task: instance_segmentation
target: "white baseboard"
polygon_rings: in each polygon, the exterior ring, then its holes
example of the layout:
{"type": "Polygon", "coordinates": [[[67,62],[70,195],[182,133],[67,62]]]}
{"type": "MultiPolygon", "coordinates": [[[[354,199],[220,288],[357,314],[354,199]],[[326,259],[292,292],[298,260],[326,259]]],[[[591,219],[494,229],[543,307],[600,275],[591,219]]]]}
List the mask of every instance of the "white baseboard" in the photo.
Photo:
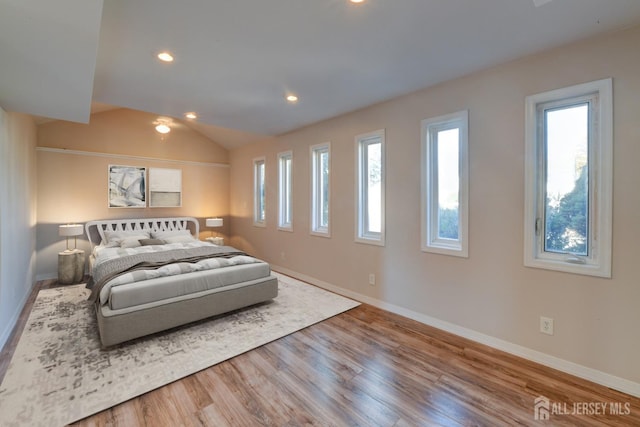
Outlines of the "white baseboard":
{"type": "Polygon", "coordinates": [[[622,392],[640,398],[640,383],[635,382],[572,362],[488,335],[389,303],[360,294],[289,269],[271,264],[273,270],[296,278],[342,295],[414,320],[445,331],[526,359],[622,392]]]}

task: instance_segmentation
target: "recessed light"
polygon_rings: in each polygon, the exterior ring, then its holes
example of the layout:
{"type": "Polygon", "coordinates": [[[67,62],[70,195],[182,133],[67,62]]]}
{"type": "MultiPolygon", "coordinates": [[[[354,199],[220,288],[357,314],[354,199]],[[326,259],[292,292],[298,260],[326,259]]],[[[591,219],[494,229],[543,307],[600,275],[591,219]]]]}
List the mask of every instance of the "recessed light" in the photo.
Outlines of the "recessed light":
{"type": "Polygon", "coordinates": [[[353,3],[357,3],[355,4],[362,3],[364,2],[364,0],[349,0],[353,3]]]}
{"type": "Polygon", "coordinates": [[[294,103],[298,101],[298,97],[295,95],[288,95],[287,97],[286,95],[286,100],[291,103],[294,103]]]}
{"type": "Polygon", "coordinates": [[[197,118],[197,114],[194,112],[188,112],[184,114],[185,118],[189,119],[193,119],[192,120],[197,118]]]}
{"type": "Polygon", "coordinates": [[[158,53],[157,58],[164,62],[173,62],[174,58],[169,52],[165,51],[158,53]]]}

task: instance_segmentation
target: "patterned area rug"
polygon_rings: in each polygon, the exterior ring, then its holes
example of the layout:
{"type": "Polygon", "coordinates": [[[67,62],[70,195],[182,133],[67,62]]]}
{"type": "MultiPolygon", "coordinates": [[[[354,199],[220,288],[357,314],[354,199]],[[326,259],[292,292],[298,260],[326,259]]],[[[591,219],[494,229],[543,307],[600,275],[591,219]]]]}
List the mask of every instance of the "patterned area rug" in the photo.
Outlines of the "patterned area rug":
{"type": "Polygon", "coordinates": [[[0,389],[0,426],[61,426],[78,420],[294,332],[357,306],[359,303],[274,272],[279,282],[279,296],[271,302],[167,332],[136,340],[105,350],[100,348],[96,322],[92,307],[86,300],[89,292],[81,285],[42,290],[39,294],[0,389]]]}

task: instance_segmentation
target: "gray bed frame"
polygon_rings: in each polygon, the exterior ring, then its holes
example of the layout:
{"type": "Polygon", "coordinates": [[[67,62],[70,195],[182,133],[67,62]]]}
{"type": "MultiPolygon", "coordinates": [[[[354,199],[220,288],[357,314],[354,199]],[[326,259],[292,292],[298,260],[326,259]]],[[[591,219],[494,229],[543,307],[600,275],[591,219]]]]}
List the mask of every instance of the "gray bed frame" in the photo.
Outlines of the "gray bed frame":
{"type": "MultiPolygon", "coordinates": [[[[101,343],[106,347],[210,317],[270,300],[277,296],[278,289],[277,278],[270,275],[263,278],[234,284],[223,287],[116,310],[112,310],[106,305],[96,304],[96,314],[101,343]]],[[[190,230],[196,239],[199,234],[199,224],[197,219],[190,217],[175,217],[173,218],[150,218],[91,221],[86,223],[85,230],[92,249],[103,240],[105,231],[161,231],[190,230]]],[[[180,276],[176,276],[176,280],[180,280],[180,276]]]]}

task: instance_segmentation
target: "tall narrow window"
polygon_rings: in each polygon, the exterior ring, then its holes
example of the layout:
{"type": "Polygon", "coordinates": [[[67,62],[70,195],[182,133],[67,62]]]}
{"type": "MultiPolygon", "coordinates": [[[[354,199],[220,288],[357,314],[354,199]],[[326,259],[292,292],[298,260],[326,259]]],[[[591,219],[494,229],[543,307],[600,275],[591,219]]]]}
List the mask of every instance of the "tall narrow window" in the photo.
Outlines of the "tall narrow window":
{"type": "Polygon", "coordinates": [[[526,100],[526,150],[525,227],[525,265],[574,273],[610,277],[611,236],[612,150],[612,79],[607,79],[529,96],[526,100]]]}
{"type": "Polygon", "coordinates": [[[468,113],[467,110],[422,121],[422,163],[423,181],[422,202],[422,250],[424,251],[464,257],[468,257],[468,113]]]}
{"type": "Polygon", "coordinates": [[[384,210],[385,184],[384,153],[385,133],[384,129],[361,135],[355,137],[357,166],[356,181],[357,194],[356,215],[356,241],[363,243],[368,243],[380,245],[384,245],[384,210]]]}
{"type": "Polygon", "coordinates": [[[253,160],[254,168],[254,225],[264,227],[266,224],[265,199],[265,157],[259,158],[253,160]]]}
{"type": "Polygon", "coordinates": [[[286,231],[292,231],[292,169],[293,155],[291,151],[287,151],[288,152],[278,153],[279,197],[279,202],[278,206],[279,210],[278,217],[278,229],[286,231]]]}
{"type": "Polygon", "coordinates": [[[327,237],[331,236],[330,235],[330,143],[311,146],[311,180],[312,186],[311,193],[312,197],[311,204],[311,234],[327,237]]]}

